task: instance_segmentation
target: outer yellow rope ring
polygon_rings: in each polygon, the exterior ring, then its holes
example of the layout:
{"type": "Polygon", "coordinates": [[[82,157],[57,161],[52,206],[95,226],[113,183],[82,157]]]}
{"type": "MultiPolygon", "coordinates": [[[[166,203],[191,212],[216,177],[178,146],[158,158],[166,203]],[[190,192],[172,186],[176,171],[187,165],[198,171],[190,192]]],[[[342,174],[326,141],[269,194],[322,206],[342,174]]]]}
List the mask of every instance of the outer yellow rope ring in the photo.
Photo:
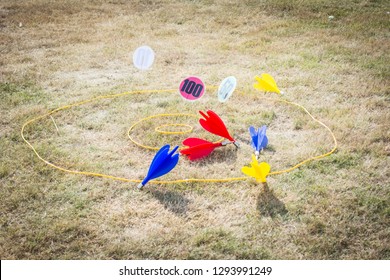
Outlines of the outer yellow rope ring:
{"type": "MultiPolygon", "coordinates": [[[[24,123],[21,129],[21,136],[26,143],[33,151],[36,156],[42,161],[48,165],[64,172],[89,176],[93,176],[128,182],[140,183],[143,180],[131,179],[98,173],[74,170],[70,170],[54,164],[45,159],[38,153],[34,147],[26,138],[24,134],[24,131],[27,126],[39,120],[52,115],[60,111],[85,104],[104,99],[109,99],[123,96],[133,94],[156,93],[171,92],[178,91],[175,89],[170,89],[166,90],[148,90],[125,92],[124,93],[101,96],[76,103],[63,106],[31,119],[24,123]]],[[[299,107],[301,109],[306,113],[315,121],[327,129],[333,138],[334,144],[333,148],[328,152],[317,156],[311,157],[297,164],[290,168],[278,171],[269,172],[269,175],[275,175],[289,172],[310,161],[326,157],[335,152],[337,148],[337,141],[331,129],[322,122],[318,120],[304,107],[296,103],[281,99],[261,97],[263,99],[273,101],[281,102],[299,107]]],[[[171,180],[166,181],[160,180],[153,180],[148,183],[153,184],[173,184],[193,182],[224,182],[241,181],[251,179],[248,177],[235,177],[231,178],[205,179],[189,178],[191,179],[171,180]]],[[[150,116],[140,120],[131,126],[128,131],[128,136],[132,142],[141,147],[153,150],[157,150],[159,148],[144,145],[135,141],[130,135],[130,133],[134,127],[143,121],[154,118],[164,116],[184,116],[199,117],[192,114],[185,114],[177,113],[175,114],[163,114],[150,116]]]]}

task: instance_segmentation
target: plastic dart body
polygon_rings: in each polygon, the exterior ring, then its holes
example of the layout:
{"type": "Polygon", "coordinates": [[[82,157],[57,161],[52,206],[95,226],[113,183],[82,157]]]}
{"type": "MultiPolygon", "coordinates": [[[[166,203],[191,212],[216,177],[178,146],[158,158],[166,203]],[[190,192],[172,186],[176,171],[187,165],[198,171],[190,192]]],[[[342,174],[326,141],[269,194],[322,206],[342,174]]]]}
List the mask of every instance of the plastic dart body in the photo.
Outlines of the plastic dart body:
{"type": "Polygon", "coordinates": [[[149,170],[146,176],[143,180],[138,186],[140,190],[145,184],[151,180],[164,175],[169,172],[177,165],[179,158],[179,154],[174,152],[177,152],[178,146],[174,147],[169,153],[170,145],[165,145],[157,152],[149,168],[149,170]]]}
{"type": "Polygon", "coordinates": [[[179,152],[189,158],[192,162],[192,160],[196,160],[207,156],[216,148],[224,145],[223,143],[219,142],[215,143],[207,141],[202,139],[196,138],[188,138],[183,141],[183,145],[188,146],[188,148],[183,149],[179,152]]]}
{"type": "Polygon", "coordinates": [[[279,94],[283,94],[279,89],[273,77],[270,75],[266,73],[264,73],[260,76],[262,77],[256,76],[255,75],[255,79],[257,82],[253,85],[255,89],[268,92],[274,92],[279,94]]]}
{"type": "Polygon", "coordinates": [[[259,182],[263,182],[264,183],[266,182],[266,178],[270,171],[270,166],[267,162],[262,162],[259,164],[255,156],[253,154],[252,157],[251,167],[249,167],[245,166],[241,169],[243,173],[254,178],[259,182]]]}
{"type": "Polygon", "coordinates": [[[220,136],[227,139],[232,143],[238,148],[239,146],[235,139],[231,136],[226,127],[226,126],[220,117],[214,112],[208,109],[207,114],[206,114],[201,111],[198,112],[202,115],[203,119],[201,118],[199,121],[200,125],[206,130],[212,133],[213,134],[220,136]]]}
{"type": "Polygon", "coordinates": [[[260,152],[266,147],[268,143],[268,139],[266,135],[266,125],[263,125],[262,127],[257,130],[252,126],[250,126],[249,131],[251,138],[252,142],[251,143],[255,151],[256,159],[258,158],[260,152]]]}

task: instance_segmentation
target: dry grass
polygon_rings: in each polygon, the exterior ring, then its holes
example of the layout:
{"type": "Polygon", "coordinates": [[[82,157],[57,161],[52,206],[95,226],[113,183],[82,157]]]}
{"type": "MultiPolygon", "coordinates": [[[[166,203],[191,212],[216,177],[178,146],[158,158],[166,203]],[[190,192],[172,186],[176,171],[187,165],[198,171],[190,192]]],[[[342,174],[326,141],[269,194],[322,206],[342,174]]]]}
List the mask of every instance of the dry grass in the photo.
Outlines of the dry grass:
{"type": "MultiPolygon", "coordinates": [[[[389,35],[389,7],[386,1],[286,1],[212,1],[56,1],[38,0],[19,2],[4,0],[0,3],[0,92],[1,96],[0,161],[0,258],[6,259],[390,259],[390,192],[389,35]],[[245,95],[235,94],[227,104],[219,104],[210,89],[200,102],[188,105],[178,94],[127,96],[88,104],[52,115],[59,129],[58,134],[50,118],[40,121],[28,130],[28,137],[45,157],[68,168],[101,172],[132,178],[142,178],[154,153],[132,145],[125,133],[134,121],[154,113],[175,112],[195,113],[199,109],[213,109],[222,115],[244,146],[237,153],[232,146],[214,153],[210,158],[194,164],[182,159],[178,167],[165,178],[240,176],[240,167],[250,161],[247,126],[269,124],[270,147],[264,155],[274,170],[288,167],[307,156],[330,149],[331,138],[297,108],[263,100],[251,88],[253,77],[262,72],[273,74],[289,99],[302,104],[331,127],[340,143],[337,153],[323,160],[308,164],[290,173],[270,178],[266,188],[251,181],[221,184],[192,184],[149,186],[142,193],[135,189],[135,185],[62,173],[45,165],[34,156],[18,134],[24,121],[56,107],[97,96],[137,89],[176,88],[187,75],[198,75],[208,84],[218,84],[225,76],[234,75],[245,95]],[[150,71],[140,72],[132,66],[131,55],[133,50],[144,43],[149,45],[156,51],[156,61],[150,71]],[[329,22],[328,15],[336,17],[329,22]]],[[[135,137],[145,144],[159,146],[165,143],[180,143],[181,137],[168,137],[148,132],[149,124],[144,122],[133,131],[135,137]]],[[[195,119],[178,118],[178,122],[189,122],[195,125],[194,135],[201,131],[195,119]]],[[[176,121],[161,119],[156,124],[176,121]]]]}

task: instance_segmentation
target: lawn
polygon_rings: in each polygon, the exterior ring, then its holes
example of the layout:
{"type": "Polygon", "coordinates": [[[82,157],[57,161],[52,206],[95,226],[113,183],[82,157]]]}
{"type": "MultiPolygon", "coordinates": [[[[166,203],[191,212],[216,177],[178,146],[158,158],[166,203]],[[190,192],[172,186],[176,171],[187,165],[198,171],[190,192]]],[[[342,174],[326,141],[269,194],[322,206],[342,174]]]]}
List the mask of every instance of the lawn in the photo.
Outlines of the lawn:
{"type": "MultiPolygon", "coordinates": [[[[71,0],[57,1],[41,0],[23,1],[1,0],[0,5],[0,160],[0,259],[390,259],[390,253],[390,56],[390,6],[387,1],[265,0],[230,1],[226,0],[182,1],[71,0]],[[269,146],[259,158],[271,164],[271,172],[286,169],[305,159],[331,150],[333,146],[331,134],[298,107],[279,101],[286,100],[300,104],[332,130],[338,142],[338,150],[328,157],[307,163],[290,172],[269,176],[266,186],[251,179],[229,182],[193,182],[170,184],[147,184],[141,192],[135,183],[69,173],[58,170],[42,162],[22,139],[21,128],[28,121],[60,107],[90,99],[90,102],[62,110],[31,123],[25,129],[25,136],[43,158],[66,169],[106,174],[117,177],[139,180],[144,178],[155,151],[135,145],[128,137],[129,128],[139,120],[155,114],[178,113],[199,115],[197,111],[213,110],[219,114],[242,146],[238,150],[232,145],[217,150],[205,159],[193,163],[182,156],[177,167],[161,179],[174,180],[191,178],[210,179],[245,177],[240,168],[250,163],[251,151],[248,126],[268,125],[269,146]],[[180,81],[191,75],[200,77],[206,85],[206,93],[198,102],[186,102],[178,92],[180,81]],[[149,45],[157,56],[151,69],[142,72],[133,66],[132,53],[140,45],[149,45]],[[253,90],[254,76],[265,72],[273,75],[285,96],[253,90]],[[228,76],[236,76],[238,83],[237,90],[226,103],[218,102],[215,86],[228,76]],[[108,98],[99,97],[138,90],[147,91],[108,98]],[[174,89],[168,92],[155,92],[161,89],[174,89]]],[[[156,148],[165,144],[180,145],[186,136],[199,137],[215,141],[219,138],[202,130],[194,116],[168,116],[144,120],[131,131],[131,137],[141,144],[156,148]],[[170,123],[184,123],[195,127],[189,135],[157,133],[154,128],[170,123]]]]}

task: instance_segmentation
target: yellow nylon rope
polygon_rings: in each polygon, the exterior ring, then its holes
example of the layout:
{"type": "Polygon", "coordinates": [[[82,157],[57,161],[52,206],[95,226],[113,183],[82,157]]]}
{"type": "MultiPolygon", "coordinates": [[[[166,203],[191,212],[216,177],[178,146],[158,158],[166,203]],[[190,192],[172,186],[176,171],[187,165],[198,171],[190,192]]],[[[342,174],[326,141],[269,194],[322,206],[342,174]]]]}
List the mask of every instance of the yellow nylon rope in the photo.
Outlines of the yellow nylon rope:
{"type": "Polygon", "coordinates": [[[189,125],[185,124],[181,124],[171,123],[173,124],[168,124],[157,126],[155,129],[155,131],[160,133],[163,134],[184,134],[191,133],[193,129],[193,127],[189,125]],[[182,131],[177,131],[179,132],[173,131],[166,131],[161,129],[165,127],[185,127],[189,128],[189,129],[182,131]]]}
{"type": "MultiPolygon", "coordinates": [[[[125,92],[118,94],[114,94],[97,97],[71,104],[63,106],[31,119],[24,123],[21,129],[21,136],[26,143],[32,150],[37,157],[46,164],[54,168],[68,173],[99,177],[126,182],[140,183],[143,180],[131,179],[93,172],[70,170],[52,163],[45,159],[38,153],[34,147],[26,138],[24,134],[24,131],[27,126],[39,120],[52,115],[57,112],[102,99],[107,99],[119,97],[132,94],[157,93],[170,92],[174,92],[177,90],[167,89],[165,90],[144,90],[125,92]]],[[[333,148],[329,152],[306,159],[290,168],[278,171],[269,172],[269,175],[275,175],[289,172],[310,161],[320,159],[330,155],[336,151],[337,147],[337,141],[335,136],[329,127],[322,122],[316,119],[306,108],[299,104],[285,100],[261,97],[263,99],[273,101],[281,102],[299,107],[315,121],[327,129],[333,138],[334,144],[333,148]]],[[[204,179],[193,178],[176,180],[151,180],[149,184],[173,184],[193,182],[224,182],[241,181],[251,179],[248,177],[234,177],[230,178],[204,179]]],[[[131,137],[130,133],[135,126],[144,121],[159,117],[170,116],[185,116],[198,118],[198,116],[193,114],[175,113],[168,113],[149,116],[138,121],[131,126],[128,131],[128,136],[134,144],[145,149],[158,150],[158,148],[145,145],[138,142],[131,137]]],[[[165,134],[182,134],[192,130],[191,125],[179,124],[170,124],[158,127],[155,130],[165,134]],[[165,126],[184,126],[190,128],[188,131],[176,132],[170,132],[158,130],[157,129],[165,126]]]]}

